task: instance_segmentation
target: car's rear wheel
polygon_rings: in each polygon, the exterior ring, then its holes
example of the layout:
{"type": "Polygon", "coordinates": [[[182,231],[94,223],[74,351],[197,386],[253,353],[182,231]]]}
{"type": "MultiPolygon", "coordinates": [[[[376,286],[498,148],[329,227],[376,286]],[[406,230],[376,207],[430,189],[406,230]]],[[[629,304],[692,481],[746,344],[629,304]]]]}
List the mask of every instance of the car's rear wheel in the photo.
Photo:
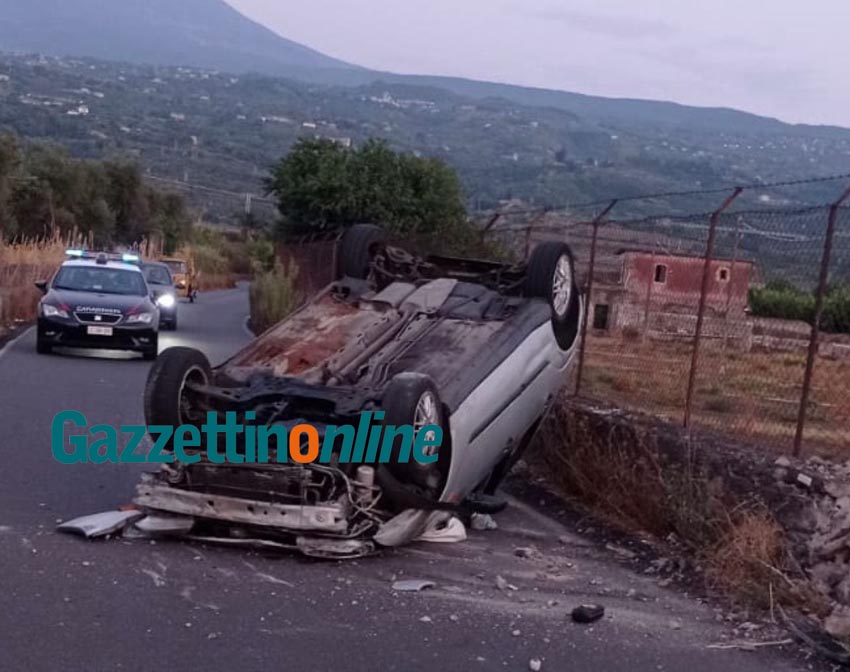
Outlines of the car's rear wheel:
{"type": "Polygon", "coordinates": [[[553,328],[559,347],[565,350],[571,348],[578,334],[580,310],[580,299],[576,281],[574,261],[570,247],[564,243],[549,241],[540,244],[534,249],[528,263],[524,291],[525,296],[547,299],[551,307],[553,328]]]}
{"type": "MultiPolygon", "coordinates": [[[[425,430],[427,426],[437,425],[442,431],[444,445],[448,440],[448,429],[437,387],[433,380],[427,375],[412,373],[405,373],[395,376],[389,383],[383,395],[382,406],[384,413],[384,425],[404,426],[408,425],[413,426],[414,432],[413,437],[415,442],[420,433],[425,431],[429,434],[434,434],[433,430],[425,430]]],[[[422,463],[414,459],[412,449],[410,460],[404,463],[395,461],[400,451],[401,437],[398,437],[393,447],[393,461],[388,466],[391,471],[399,480],[417,485],[434,492],[440,487],[442,479],[441,464],[445,464],[443,445],[423,448],[424,455],[439,455],[439,460],[428,463],[422,463]]],[[[426,434],[426,438],[435,438],[426,434]]]]}
{"type": "Polygon", "coordinates": [[[144,411],[147,425],[158,425],[177,426],[191,423],[199,418],[197,411],[193,411],[187,388],[187,383],[208,384],[212,379],[212,369],[207,357],[197,349],[182,347],[175,347],[164,350],[149,371],[144,394],[144,411]]]}
{"type": "Polygon", "coordinates": [[[336,275],[338,279],[345,277],[360,279],[368,279],[372,260],[376,251],[386,240],[386,234],[381,227],[370,224],[359,224],[351,227],[345,232],[339,244],[337,252],[337,264],[336,275]]]}

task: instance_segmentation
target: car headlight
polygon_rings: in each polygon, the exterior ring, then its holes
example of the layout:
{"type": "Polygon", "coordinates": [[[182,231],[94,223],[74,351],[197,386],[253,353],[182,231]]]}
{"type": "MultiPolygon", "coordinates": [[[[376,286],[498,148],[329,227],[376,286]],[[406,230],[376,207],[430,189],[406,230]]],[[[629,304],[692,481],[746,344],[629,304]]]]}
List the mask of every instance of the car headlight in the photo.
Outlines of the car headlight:
{"type": "Polygon", "coordinates": [[[64,307],[60,307],[45,303],[46,304],[42,304],[43,315],[46,317],[52,317],[69,318],[69,313],[64,307]]]}
{"type": "Polygon", "coordinates": [[[157,304],[162,307],[167,308],[172,308],[175,304],[175,299],[174,295],[170,294],[161,294],[157,299],[157,304]]]}
{"type": "Polygon", "coordinates": [[[144,313],[139,313],[128,316],[127,321],[128,324],[136,323],[149,324],[152,322],[154,314],[149,312],[142,312],[144,313]]]}

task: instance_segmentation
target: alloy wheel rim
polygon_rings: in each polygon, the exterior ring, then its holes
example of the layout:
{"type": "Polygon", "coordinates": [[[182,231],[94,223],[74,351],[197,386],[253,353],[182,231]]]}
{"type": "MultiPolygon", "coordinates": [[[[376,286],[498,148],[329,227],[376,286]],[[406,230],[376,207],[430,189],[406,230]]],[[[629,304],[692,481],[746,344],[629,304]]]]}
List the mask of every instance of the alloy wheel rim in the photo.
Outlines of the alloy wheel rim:
{"type": "MultiPolygon", "coordinates": [[[[422,394],[418,400],[414,416],[414,437],[418,437],[420,431],[427,425],[439,425],[439,411],[437,401],[433,393],[429,391],[422,394]]],[[[437,453],[437,447],[432,445],[424,447],[424,453],[429,456],[437,453]]],[[[435,441],[436,435],[433,430],[428,430],[425,435],[426,441],[431,442],[435,441]]]]}
{"type": "Polygon", "coordinates": [[[567,255],[563,255],[558,259],[553,276],[552,302],[554,310],[558,317],[562,317],[566,314],[572,294],[573,277],[571,264],[567,255]]]}

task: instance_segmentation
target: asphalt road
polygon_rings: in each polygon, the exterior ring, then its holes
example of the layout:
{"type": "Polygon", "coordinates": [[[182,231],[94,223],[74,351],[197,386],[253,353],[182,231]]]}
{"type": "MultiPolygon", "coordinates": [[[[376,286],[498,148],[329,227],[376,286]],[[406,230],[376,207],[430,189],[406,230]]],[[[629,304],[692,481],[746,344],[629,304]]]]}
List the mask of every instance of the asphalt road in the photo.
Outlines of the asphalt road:
{"type": "MultiPolygon", "coordinates": [[[[264,670],[528,670],[530,658],[540,659],[543,670],[607,670],[776,671],[812,669],[793,651],[765,648],[755,652],[706,648],[729,637],[729,626],[717,622],[715,610],[621,564],[615,555],[519,500],[497,517],[499,530],[475,533],[460,544],[419,544],[355,562],[331,563],[185,543],[117,540],[93,542],[53,532],[57,521],[111,509],[129,502],[142,465],[59,465],[50,452],[50,421],[59,410],[81,410],[92,423],[142,423],[142,392],[149,364],[137,359],[68,355],[38,356],[32,329],[0,353],[0,660],[0,670],[264,670]],[[606,617],[592,626],[573,625],[567,617],[573,606],[591,601],[606,605],[606,617]],[[393,578],[423,578],[435,581],[437,587],[418,593],[393,593],[393,578]],[[516,547],[535,547],[531,557],[518,557],[516,547]],[[502,576],[511,587],[497,588],[496,576],[502,576]]],[[[161,347],[191,344],[205,351],[215,364],[249,340],[244,328],[248,294],[242,289],[205,294],[196,305],[180,304],[180,331],[161,335],[161,347]]]]}

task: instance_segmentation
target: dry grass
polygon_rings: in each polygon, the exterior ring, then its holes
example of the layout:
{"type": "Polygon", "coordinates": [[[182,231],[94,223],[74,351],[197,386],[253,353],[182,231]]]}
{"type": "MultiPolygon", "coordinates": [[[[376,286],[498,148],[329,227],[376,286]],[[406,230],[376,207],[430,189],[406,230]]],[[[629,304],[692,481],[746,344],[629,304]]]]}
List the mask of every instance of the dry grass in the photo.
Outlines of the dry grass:
{"type": "Polygon", "coordinates": [[[714,587],[751,607],[773,612],[775,606],[800,608],[824,617],[830,610],[828,599],[811,585],[790,556],[782,528],[768,511],[757,508],[753,510],[738,512],[729,522],[719,540],[700,554],[707,581],[714,587]]]}
{"type": "Polygon", "coordinates": [[[74,233],[64,236],[58,234],[51,238],[24,240],[9,244],[0,242],[0,326],[35,320],[36,307],[41,294],[34,286],[35,281],[48,280],[65,258],[65,250],[70,247],[80,246],[85,242],[79,234],[74,233]]]}
{"type": "MultiPolygon", "coordinates": [[[[692,419],[695,425],[717,430],[727,431],[781,451],[790,450],[795,432],[805,361],[805,353],[742,352],[710,345],[702,350],[692,419]]],[[[679,341],[634,341],[612,338],[590,338],[587,354],[586,383],[582,395],[655,415],[676,422],[682,422],[691,357],[691,343],[679,341]]],[[[820,357],[815,370],[806,433],[806,449],[825,457],[850,457],[850,361],[832,360],[820,357]]]]}
{"type": "Polygon", "coordinates": [[[584,412],[580,406],[566,401],[556,408],[543,427],[539,454],[547,480],[567,496],[579,501],[608,523],[629,533],[649,534],[661,540],[672,534],[705,570],[707,582],[731,598],[757,608],[769,608],[772,600],[784,606],[804,606],[817,611],[824,607],[794,565],[779,524],[752,493],[731,493],[723,479],[711,473],[706,460],[696,458],[695,447],[683,438],[673,439],[665,432],[663,440],[656,426],[584,412]]]}
{"type": "Polygon", "coordinates": [[[285,267],[279,261],[271,271],[258,273],[253,279],[250,289],[250,305],[251,325],[254,332],[258,334],[263,332],[274,325],[288,315],[301,303],[301,293],[298,288],[299,268],[292,262],[285,267]]]}

